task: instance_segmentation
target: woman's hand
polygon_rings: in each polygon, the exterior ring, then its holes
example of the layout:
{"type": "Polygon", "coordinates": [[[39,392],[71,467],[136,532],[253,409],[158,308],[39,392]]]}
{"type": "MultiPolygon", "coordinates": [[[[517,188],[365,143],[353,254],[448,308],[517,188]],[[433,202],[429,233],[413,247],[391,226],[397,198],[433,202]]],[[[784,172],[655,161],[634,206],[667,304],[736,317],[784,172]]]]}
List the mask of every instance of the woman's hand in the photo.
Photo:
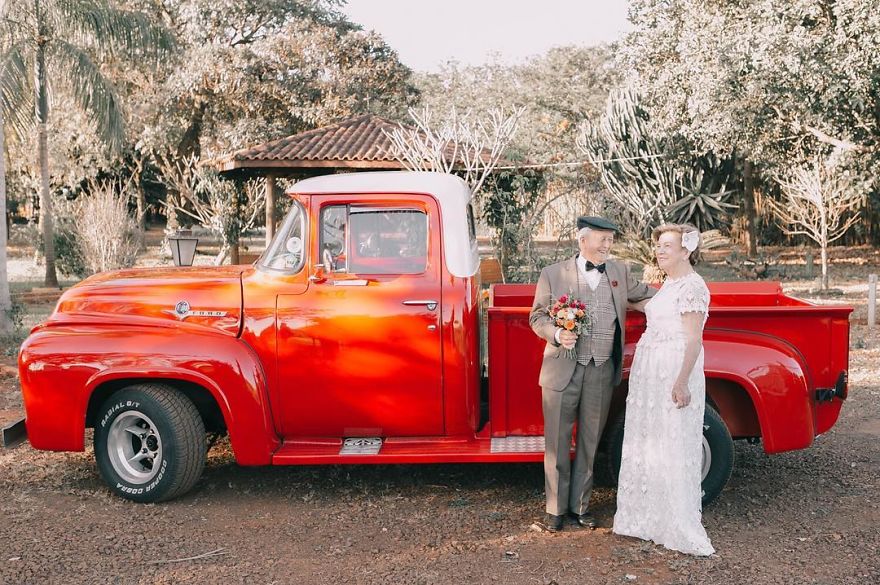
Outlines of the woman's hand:
{"type": "Polygon", "coordinates": [[[677,383],[673,386],[672,393],[672,399],[677,408],[683,408],[688,406],[691,400],[691,396],[686,383],[677,383]]]}

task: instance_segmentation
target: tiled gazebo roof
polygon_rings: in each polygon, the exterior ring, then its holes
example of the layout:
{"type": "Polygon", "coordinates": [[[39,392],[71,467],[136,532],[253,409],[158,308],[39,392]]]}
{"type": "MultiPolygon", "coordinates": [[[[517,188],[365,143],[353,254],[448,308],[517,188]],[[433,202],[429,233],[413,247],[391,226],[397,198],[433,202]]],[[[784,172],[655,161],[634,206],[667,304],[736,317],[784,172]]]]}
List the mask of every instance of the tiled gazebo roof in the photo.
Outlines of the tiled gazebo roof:
{"type": "Polygon", "coordinates": [[[366,114],[337,123],[304,132],[238,151],[218,160],[218,168],[222,173],[240,169],[300,168],[338,168],[397,169],[405,168],[393,156],[391,142],[382,130],[389,132],[401,125],[374,115],[366,114]]]}
{"type": "MultiPolygon", "coordinates": [[[[406,168],[394,157],[392,141],[384,134],[402,126],[401,124],[370,114],[365,114],[330,125],[314,129],[234,152],[215,161],[217,170],[224,174],[237,172],[280,175],[305,172],[320,173],[340,169],[378,169],[397,170],[406,168]]],[[[451,144],[446,153],[450,158],[455,156],[451,144]]],[[[483,157],[488,159],[489,153],[485,150],[483,157]]],[[[500,164],[511,164],[502,160],[500,164]]]]}

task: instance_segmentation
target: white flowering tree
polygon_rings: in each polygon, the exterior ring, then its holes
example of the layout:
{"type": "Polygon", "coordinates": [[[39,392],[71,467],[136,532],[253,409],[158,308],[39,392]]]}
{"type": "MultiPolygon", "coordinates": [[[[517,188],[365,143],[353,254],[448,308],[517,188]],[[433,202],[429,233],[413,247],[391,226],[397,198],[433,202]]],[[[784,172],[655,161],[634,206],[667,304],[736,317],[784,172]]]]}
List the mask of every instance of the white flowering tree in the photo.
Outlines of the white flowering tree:
{"type": "Polygon", "coordinates": [[[478,217],[490,225],[496,232],[496,247],[503,269],[507,269],[522,238],[529,240],[534,225],[529,225],[527,235],[512,230],[514,224],[508,220],[512,217],[522,218],[536,201],[534,194],[525,194],[522,189],[504,190],[492,176],[497,170],[503,154],[515,136],[524,108],[518,107],[506,112],[503,108],[488,108],[483,115],[477,116],[467,109],[462,114],[454,105],[443,120],[435,119],[432,109],[425,105],[421,110],[409,109],[409,114],[414,126],[400,126],[384,134],[391,140],[394,155],[407,169],[460,175],[473,192],[475,211],[478,217]],[[485,188],[489,188],[488,198],[481,196],[485,188]]]}
{"type": "Polygon", "coordinates": [[[410,170],[430,171],[459,174],[467,182],[475,196],[479,195],[489,175],[494,171],[515,134],[524,108],[515,108],[509,113],[499,108],[489,108],[484,117],[477,118],[468,110],[461,114],[454,106],[448,117],[442,121],[438,120],[427,106],[419,110],[409,108],[409,115],[414,125],[410,127],[401,126],[385,134],[393,142],[395,158],[410,170]]]}
{"type": "Polygon", "coordinates": [[[843,236],[861,218],[859,213],[866,201],[865,193],[858,189],[854,189],[851,181],[847,175],[827,160],[816,159],[811,166],[799,166],[786,175],[776,178],[785,197],[782,201],[768,200],[772,211],[778,220],[780,226],[787,235],[802,235],[814,241],[820,248],[822,273],[820,286],[827,291],[829,285],[827,249],[829,245],[843,236]]]}

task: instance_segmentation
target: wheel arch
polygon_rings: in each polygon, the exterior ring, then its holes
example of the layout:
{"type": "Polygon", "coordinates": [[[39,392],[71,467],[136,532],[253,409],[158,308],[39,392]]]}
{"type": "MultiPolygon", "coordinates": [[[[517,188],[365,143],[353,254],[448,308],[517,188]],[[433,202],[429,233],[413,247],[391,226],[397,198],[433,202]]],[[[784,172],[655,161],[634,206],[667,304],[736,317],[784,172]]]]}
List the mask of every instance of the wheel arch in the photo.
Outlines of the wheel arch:
{"type": "Polygon", "coordinates": [[[177,377],[120,377],[103,381],[95,385],[90,393],[86,410],[85,426],[94,428],[96,416],[101,406],[109,397],[123,389],[140,384],[162,384],[179,392],[190,400],[198,411],[207,431],[221,433],[227,430],[226,417],[215,395],[205,385],[177,377]]]}
{"type": "Polygon", "coordinates": [[[734,439],[743,438],[758,437],[762,435],[761,423],[759,419],[758,409],[755,403],[757,397],[754,388],[751,393],[743,384],[741,380],[734,380],[729,378],[717,376],[710,372],[706,376],[706,403],[714,408],[718,412],[734,439]]]}
{"type": "Polygon", "coordinates": [[[809,372],[799,352],[781,340],[765,335],[726,331],[713,333],[704,341],[706,359],[704,369],[707,380],[707,396],[711,396],[732,435],[739,437],[756,436],[755,430],[760,431],[765,452],[773,453],[803,448],[810,445],[815,435],[814,409],[811,404],[809,372]]]}
{"type": "Polygon", "coordinates": [[[268,381],[260,355],[248,344],[237,338],[189,328],[165,328],[134,325],[125,330],[91,324],[79,326],[54,326],[34,332],[23,345],[19,358],[19,370],[29,438],[34,448],[61,451],[82,451],[85,447],[85,430],[87,423],[94,425],[95,409],[115,391],[140,382],[162,382],[188,396],[210,429],[226,428],[236,460],[240,465],[267,465],[281,443],[273,421],[268,381]]]}
{"type": "Polygon", "coordinates": [[[147,371],[122,367],[103,370],[85,384],[85,397],[83,427],[94,426],[95,413],[107,398],[122,389],[141,383],[161,383],[185,395],[195,405],[208,432],[228,432],[230,443],[238,463],[244,465],[265,465],[271,463],[271,455],[277,446],[278,439],[271,421],[268,401],[263,401],[265,388],[260,387],[263,381],[255,376],[247,376],[243,368],[239,365],[236,376],[216,380],[189,368],[176,367],[165,369],[151,368],[147,371]]]}

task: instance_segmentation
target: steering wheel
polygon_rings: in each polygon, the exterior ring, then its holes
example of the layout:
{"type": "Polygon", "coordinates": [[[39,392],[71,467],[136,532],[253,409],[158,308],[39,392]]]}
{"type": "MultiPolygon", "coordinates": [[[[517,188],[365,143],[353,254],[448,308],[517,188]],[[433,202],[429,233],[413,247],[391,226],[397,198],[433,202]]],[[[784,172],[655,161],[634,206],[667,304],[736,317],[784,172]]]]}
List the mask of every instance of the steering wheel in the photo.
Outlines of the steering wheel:
{"type": "Polygon", "coordinates": [[[296,267],[300,262],[302,257],[303,244],[302,239],[296,236],[291,236],[285,243],[285,251],[279,254],[269,262],[271,267],[281,269],[296,267]]]}

